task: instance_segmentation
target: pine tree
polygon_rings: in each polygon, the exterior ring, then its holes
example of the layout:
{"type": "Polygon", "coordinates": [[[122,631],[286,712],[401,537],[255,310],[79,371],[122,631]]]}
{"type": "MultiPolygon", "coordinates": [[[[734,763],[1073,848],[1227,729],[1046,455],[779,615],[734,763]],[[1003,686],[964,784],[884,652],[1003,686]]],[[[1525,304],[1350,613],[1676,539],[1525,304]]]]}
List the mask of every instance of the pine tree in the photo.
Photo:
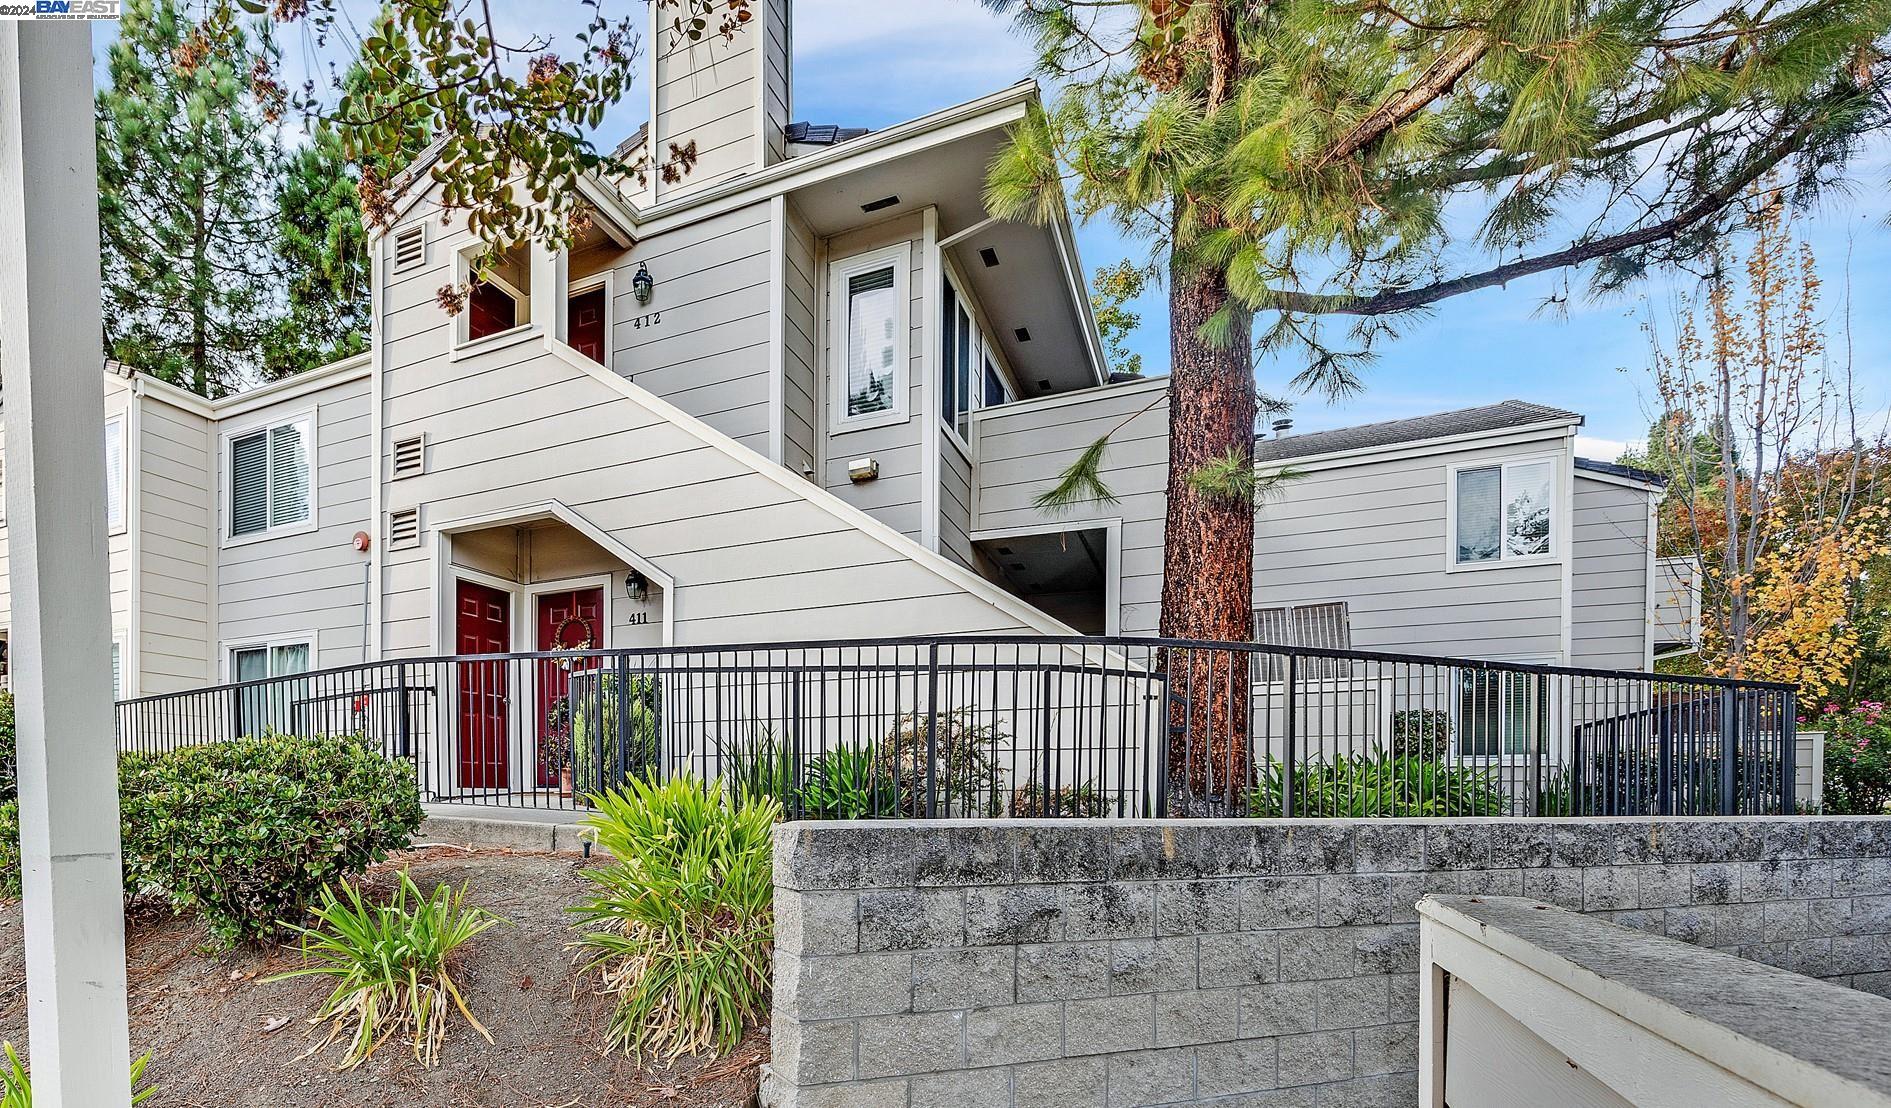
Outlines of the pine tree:
{"type": "MultiPolygon", "coordinates": [[[[433,115],[424,104],[406,104],[392,110],[399,125],[388,130],[388,146],[361,159],[351,158],[345,136],[329,119],[313,118],[309,141],[289,156],[276,189],[277,250],[283,278],[284,311],[267,336],[262,370],[265,377],[277,378],[310,369],[359,352],[367,347],[371,307],[369,231],[361,205],[360,187],[364,163],[373,179],[390,180],[421,151],[429,138],[433,115]]],[[[364,69],[354,64],[338,84],[370,112],[374,102],[364,69]]]]}
{"type": "MultiPolygon", "coordinates": [[[[1648,269],[1702,257],[1768,172],[1791,167],[1790,201],[1808,203],[1839,178],[1862,138],[1891,120],[1891,0],[1744,0],[1710,7],[1678,0],[1427,0],[1393,6],[1374,0],[986,0],[1037,39],[1041,72],[1061,90],[1049,109],[1026,120],[990,171],[987,206],[1003,218],[1053,220],[1070,177],[1080,214],[1107,217],[1146,241],[1167,273],[1171,323],[1170,467],[1161,632],[1173,637],[1243,639],[1250,635],[1252,572],[1254,416],[1262,405],[1251,368],[1254,353],[1299,350],[1307,360],[1292,386],[1336,396],[1356,390],[1374,343],[1451,297],[1531,275],[1588,266],[1594,291],[1616,290],[1648,269]],[[1342,344],[1322,328],[1351,320],[1342,344]],[[1474,235],[1458,230],[1481,210],[1474,235]]],[[[1214,793],[1242,788],[1247,745],[1236,735],[1226,749],[1186,751],[1192,775],[1220,766],[1214,793]]],[[[1046,502],[1056,505],[1107,492],[1098,470],[1107,440],[1087,448],[1046,502]]],[[[1201,743],[1244,726],[1243,681],[1223,679],[1237,691],[1188,730],[1201,743]]]]}
{"type": "Polygon", "coordinates": [[[284,100],[270,76],[274,51],[263,28],[245,26],[229,3],[212,3],[199,21],[189,18],[180,0],[128,0],[108,60],[109,85],[96,98],[106,341],[111,356],[208,397],[239,386],[257,367],[276,287],[273,213],[266,208],[278,156],[274,123],[284,100]]]}

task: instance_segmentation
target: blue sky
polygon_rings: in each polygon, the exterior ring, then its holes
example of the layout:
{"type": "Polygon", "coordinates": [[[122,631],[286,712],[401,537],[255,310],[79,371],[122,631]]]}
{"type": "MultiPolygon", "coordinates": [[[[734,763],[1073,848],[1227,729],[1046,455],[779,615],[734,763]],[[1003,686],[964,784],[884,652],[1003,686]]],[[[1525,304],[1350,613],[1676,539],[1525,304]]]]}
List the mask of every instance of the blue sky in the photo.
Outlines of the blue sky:
{"type": "MultiPolygon", "coordinates": [[[[1428,318],[1408,324],[1402,337],[1380,345],[1381,358],[1365,371],[1365,392],[1336,406],[1315,397],[1296,397],[1297,431],[1391,418],[1517,397],[1586,413],[1587,453],[1612,457],[1624,442],[1642,437],[1648,421],[1647,340],[1640,324],[1650,314],[1669,317],[1675,294],[1691,287],[1683,278],[1651,281],[1629,297],[1598,303],[1575,300],[1562,319],[1537,312],[1540,300],[1561,290],[1561,277],[1547,275],[1447,300],[1428,318]]],[[[878,128],[983,95],[1030,75],[1031,54],[1006,23],[975,0],[795,0],[795,118],[878,128]]],[[[1885,225],[1888,153],[1882,144],[1860,164],[1861,188],[1811,214],[1802,225],[1825,269],[1828,314],[1844,315],[1843,292],[1849,270],[1854,365],[1868,408],[1881,410],[1891,398],[1891,292],[1891,229],[1885,225]]],[[[583,16],[576,0],[515,0],[494,10],[523,38],[529,31],[568,37],[583,16]]],[[[1144,322],[1134,342],[1150,372],[1166,372],[1168,339],[1162,292],[1152,290],[1138,306],[1144,322]]],[[[1078,228],[1086,269],[1147,252],[1100,223],[1078,228]]],[[[599,139],[613,143],[641,122],[647,100],[639,88],[605,118],[599,139]]],[[[1256,368],[1262,390],[1278,393],[1300,367],[1289,359],[1256,368]]],[[[293,38],[285,44],[286,64],[293,71],[306,51],[293,38]]],[[[364,0],[343,0],[350,10],[371,11],[364,0]]],[[[641,6],[637,0],[617,0],[619,12],[641,6]]]]}

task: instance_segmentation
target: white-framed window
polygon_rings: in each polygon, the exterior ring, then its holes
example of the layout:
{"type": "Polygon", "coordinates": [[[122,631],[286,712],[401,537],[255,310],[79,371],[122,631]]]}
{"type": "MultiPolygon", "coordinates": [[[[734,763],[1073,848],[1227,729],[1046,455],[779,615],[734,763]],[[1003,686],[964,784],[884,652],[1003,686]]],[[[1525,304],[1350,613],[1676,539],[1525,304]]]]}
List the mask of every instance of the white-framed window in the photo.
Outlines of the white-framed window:
{"type": "Polygon", "coordinates": [[[1558,518],[1558,465],[1552,456],[1453,467],[1448,470],[1449,530],[1449,564],[1452,568],[1483,567],[1547,561],[1556,558],[1558,518]]]}
{"type": "MultiPolygon", "coordinates": [[[[1454,719],[1452,735],[1459,758],[1516,758],[1529,756],[1549,735],[1550,703],[1556,684],[1548,675],[1508,670],[1457,669],[1452,705],[1454,719]]],[[[1517,661],[1549,665],[1554,659],[1536,658],[1517,661]]]]}
{"type": "Polygon", "coordinates": [[[227,434],[224,449],[228,519],[225,542],[252,540],[270,535],[313,530],[316,517],[315,472],[316,445],[314,412],[307,413],[227,434]]]}
{"type": "Polygon", "coordinates": [[[461,248],[455,255],[455,285],[468,291],[462,309],[454,319],[454,343],[456,347],[485,342],[503,335],[525,334],[532,323],[531,255],[529,245],[515,246],[503,256],[485,258],[486,245],[475,243],[461,248]],[[484,277],[474,280],[482,261],[486,264],[484,277]]]}
{"type": "Polygon", "coordinates": [[[910,244],[905,242],[831,263],[829,307],[835,402],[834,422],[839,429],[903,422],[907,417],[907,397],[910,387],[910,244]]]}
{"type": "Polygon", "coordinates": [[[113,417],[104,423],[104,445],[106,480],[108,534],[123,534],[127,528],[125,425],[124,417],[113,417]]]}
{"type": "Polygon", "coordinates": [[[309,682],[279,679],[306,673],[313,668],[315,637],[307,633],[226,645],[229,682],[242,686],[235,691],[236,733],[247,737],[271,730],[288,734],[298,729],[309,715],[309,682]]]}
{"type": "Polygon", "coordinates": [[[123,636],[115,636],[110,643],[110,656],[112,691],[113,701],[125,699],[127,687],[124,666],[128,653],[123,636]]]}
{"type": "Polygon", "coordinates": [[[995,346],[985,334],[955,280],[948,274],[944,282],[941,313],[942,351],[940,374],[941,421],[956,436],[960,444],[969,446],[970,414],[981,408],[999,406],[1013,397],[1000,366],[995,346]]]}

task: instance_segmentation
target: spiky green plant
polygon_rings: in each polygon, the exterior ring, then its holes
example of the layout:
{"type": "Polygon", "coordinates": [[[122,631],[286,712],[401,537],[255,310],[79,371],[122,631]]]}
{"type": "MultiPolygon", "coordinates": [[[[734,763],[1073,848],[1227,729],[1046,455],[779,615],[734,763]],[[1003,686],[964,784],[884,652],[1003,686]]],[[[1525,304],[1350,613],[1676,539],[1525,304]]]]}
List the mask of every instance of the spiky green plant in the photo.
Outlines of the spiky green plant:
{"type": "MultiPolygon", "coordinates": [[[[6,1066],[0,1070],[0,1108],[32,1108],[33,1096],[31,1077],[11,1042],[0,1042],[0,1050],[4,1051],[6,1066]]],[[[139,1087],[151,1056],[148,1052],[130,1062],[131,1105],[137,1105],[154,1095],[157,1090],[155,1086],[139,1087]]]]}
{"type": "Polygon", "coordinates": [[[585,871],[596,890],[572,910],[579,916],[577,948],[582,967],[616,1003],[605,1034],[611,1047],[635,1056],[651,1053],[663,1057],[734,1048],[746,1026],[764,1017],[773,958],[772,831],[781,809],[772,798],[752,795],[739,800],[685,776],[660,783],[635,779],[593,798],[596,809],[584,822],[615,864],[585,871]]]}
{"type": "Polygon", "coordinates": [[[890,769],[871,748],[839,747],[824,754],[809,767],[808,779],[800,794],[802,812],[807,818],[845,820],[862,819],[895,812],[898,807],[898,791],[890,769]]]}
{"type": "Polygon", "coordinates": [[[399,1033],[410,1034],[415,1057],[423,1067],[435,1066],[449,1027],[449,1002],[489,1044],[493,1037],[472,1014],[451,974],[450,964],[457,949],[505,920],[465,901],[465,890],[439,884],[431,895],[423,895],[403,869],[392,899],[383,906],[367,903],[352,883],[323,887],[313,927],[298,927],[305,966],[268,979],[272,981],[312,976],[335,979],[335,987],[311,1021],[329,1024],[329,1034],[309,1052],[315,1054],[345,1035],[348,1046],[340,1068],[349,1069],[368,1059],[384,1043],[399,1033]]]}
{"type": "Polygon", "coordinates": [[[785,810],[793,808],[798,789],[794,744],[766,729],[759,734],[746,739],[718,742],[721,781],[738,801],[747,798],[772,798],[785,810]]]}
{"type": "Polygon", "coordinates": [[[1291,812],[1283,812],[1284,786],[1289,776],[1280,762],[1271,758],[1259,768],[1260,780],[1249,796],[1250,814],[1258,817],[1351,818],[1394,817],[1490,816],[1509,815],[1510,801],[1494,770],[1425,759],[1374,754],[1303,763],[1293,770],[1294,795],[1291,812]]]}

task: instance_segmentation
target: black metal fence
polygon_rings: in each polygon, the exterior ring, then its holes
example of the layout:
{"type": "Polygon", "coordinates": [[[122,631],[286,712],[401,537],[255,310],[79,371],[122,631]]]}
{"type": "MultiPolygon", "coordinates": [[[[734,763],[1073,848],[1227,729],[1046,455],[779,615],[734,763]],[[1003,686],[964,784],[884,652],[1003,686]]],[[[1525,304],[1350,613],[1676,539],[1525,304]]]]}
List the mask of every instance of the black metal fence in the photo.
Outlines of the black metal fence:
{"type": "Polygon", "coordinates": [[[124,701],[116,708],[120,749],[154,752],[257,733],[352,734],[413,765],[426,799],[514,807],[583,808],[586,796],[635,774],[692,776],[778,797],[789,815],[801,818],[1192,815],[1341,816],[1755,814],[1793,810],[1796,777],[1793,690],[1785,685],[1471,660],[1179,640],[1116,638],[956,637],[400,659],[124,701]]]}

